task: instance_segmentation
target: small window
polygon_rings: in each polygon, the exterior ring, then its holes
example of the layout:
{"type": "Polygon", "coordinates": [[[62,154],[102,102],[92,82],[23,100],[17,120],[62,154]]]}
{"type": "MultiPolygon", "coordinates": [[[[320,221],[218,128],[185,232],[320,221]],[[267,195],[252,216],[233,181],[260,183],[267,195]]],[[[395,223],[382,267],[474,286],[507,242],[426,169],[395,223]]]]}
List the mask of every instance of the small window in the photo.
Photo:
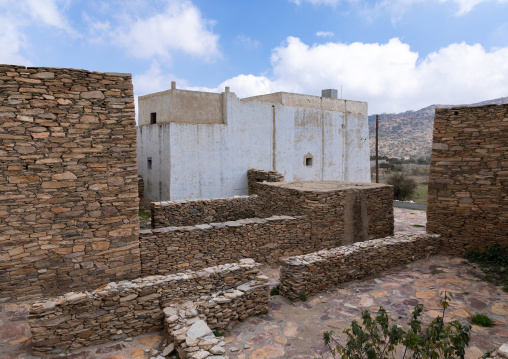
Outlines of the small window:
{"type": "Polygon", "coordinates": [[[147,169],[150,170],[152,169],[152,158],[147,158],[147,169]]]}
{"type": "Polygon", "coordinates": [[[156,112],[154,112],[150,114],[150,124],[156,124],[156,112]]]}
{"type": "Polygon", "coordinates": [[[313,155],[309,153],[308,153],[304,156],[303,161],[304,166],[308,167],[312,167],[313,163],[313,155]]]}

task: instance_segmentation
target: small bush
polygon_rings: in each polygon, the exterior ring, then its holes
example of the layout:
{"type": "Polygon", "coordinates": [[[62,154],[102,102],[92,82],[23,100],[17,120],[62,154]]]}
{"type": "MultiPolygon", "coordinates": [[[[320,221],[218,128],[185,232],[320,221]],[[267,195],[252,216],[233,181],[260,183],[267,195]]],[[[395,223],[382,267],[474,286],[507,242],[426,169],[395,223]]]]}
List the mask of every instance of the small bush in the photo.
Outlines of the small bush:
{"type": "Polygon", "coordinates": [[[300,300],[303,302],[307,301],[308,298],[307,297],[305,294],[301,294],[300,296],[300,300]]]}
{"type": "Polygon", "coordinates": [[[484,280],[498,285],[507,286],[503,290],[507,291],[508,287],[508,246],[495,243],[483,252],[476,250],[466,253],[465,258],[471,262],[478,263],[484,273],[485,273],[484,280]]]}
{"type": "Polygon", "coordinates": [[[400,344],[403,358],[421,359],[426,358],[465,358],[465,348],[469,345],[471,325],[463,325],[457,321],[453,321],[447,324],[444,323],[445,312],[449,305],[451,293],[445,292],[441,305],[443,309],[441,316],[436,317],[424,331],[420,318],[423,310],[423,304],[418,304],[415,308],[408,324],[409,328],[406,332],[400,325],[390,324],[390,320],[385,309],[381,306],[376,317],[372,318],[368,310],[362,311],[363,326],[354,319],[350,327],[344,331],[347,342],[343,345],[332,335],[334,331],[324,332],[323,338],[325,345],[329,347],[331,355],[335,358],[360,359],[386,359],[393,358],[400,344]]]}
{"type": "Polygon", "coordinates": [[[394,186],[394,199],[403,201],[411,198],[415,191],[417,187],[416,182],[403,173],[394,173],[387,179],[387,184],[394,186]]]}
{"type": "Polygon", "coordinates": [[[483,314],[477,314],[472,317],[472,323],[483,327],[489,327],[493,326],[493,321],[487,316],[483,314]]]}
{"type": "Polygon", "coordinates": [[[280,289],[280,285],[278,285],[274,287],[271,290],[270,295],[272,296],[279,295],[280,289]]]}
{"type": "Polygon", "coordinates": [[[145,219],[149,219],[151,216],[151,212],[143,209],[139,209],[139,213],[138,211],[139,216],[145,219]]]}
{"type": "Polygon", "coordinates": [[[215,337],[222,337],[223,335],[223,333],[218,330],[214,330],[213,333],[215,337]]]}

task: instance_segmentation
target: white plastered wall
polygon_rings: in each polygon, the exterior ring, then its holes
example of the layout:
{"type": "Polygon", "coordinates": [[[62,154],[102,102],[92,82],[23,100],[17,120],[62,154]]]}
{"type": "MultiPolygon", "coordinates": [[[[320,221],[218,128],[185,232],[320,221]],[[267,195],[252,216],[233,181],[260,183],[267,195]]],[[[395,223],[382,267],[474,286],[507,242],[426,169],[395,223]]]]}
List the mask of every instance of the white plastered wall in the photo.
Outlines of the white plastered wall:
{"type": "Polygon", "coordinates": [[[370,182],[367,112],[367,103],[326,99],[313,96],[297,95],[284,93],[269,97],[262,96],[241,100],[233,93],[222,93],[224,100],[224,124],[173,123],[138,127],[138,155],[139,171],[145,181],[145,199],[149,201],[226,197],[247,194],[247,169],[252,168],[277,171],[284,175],[286,180],[340,180],[370,182]],[[145,169],[148,156],[152,156],[152,170],[145,169]],[[312,156],[312,166],[305,166],[305,155],[312,156]],[[304,107],[308,97],[311,107],[304,107]]]}

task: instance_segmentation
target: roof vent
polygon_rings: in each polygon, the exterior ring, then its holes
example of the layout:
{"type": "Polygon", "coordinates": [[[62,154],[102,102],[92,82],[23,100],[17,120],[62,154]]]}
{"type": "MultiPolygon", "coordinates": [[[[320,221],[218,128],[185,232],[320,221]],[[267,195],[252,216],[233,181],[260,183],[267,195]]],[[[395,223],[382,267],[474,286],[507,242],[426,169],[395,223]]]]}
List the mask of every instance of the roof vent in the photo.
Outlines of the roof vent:
{"type": "Polygon", "coordinates": [[[338,99],[338,90],[336,89],[324,89],[326,90],[322,90],[322,97],[330,98],[334,99],[338,99]]]}

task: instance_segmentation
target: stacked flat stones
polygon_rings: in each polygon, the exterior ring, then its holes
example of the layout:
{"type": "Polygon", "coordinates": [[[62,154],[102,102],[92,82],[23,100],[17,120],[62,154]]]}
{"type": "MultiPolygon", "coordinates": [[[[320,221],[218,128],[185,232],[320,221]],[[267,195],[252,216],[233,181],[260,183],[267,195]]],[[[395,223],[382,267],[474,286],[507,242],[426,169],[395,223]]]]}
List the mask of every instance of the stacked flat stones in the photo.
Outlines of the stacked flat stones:
{"type": "Polygon", "coordinates": [[[298,299],[303,295],[307,297],[334,287],[340,283],[362,278],[368,275],[372,274],[419,259],[427,257],[438,253],[441,247],[440,236],[429,234],[406,234],[361,242],[328,250],[319,251],[305,255],[281,259],[280,276],[280,293],[287,298],[298,299]]]}
{"type": "Polygon", "coordinates": [[[240,320],[256,315],[268,312],[269,302],[269,293],[268,278],[264,276],[257,276],[256,279],[235,288],[201,297],[193,302],[188,302],[178,305],[173,305],[164,309],[164,327],[170,341],[177,350],[181,358],[219,358],[215,355],[225,354],[225,343],[222,336],[217,337],[213,334],[212,329],[219,331],[229,330],[240,320]]]}
{"type": "MultiPolygon", "coordinates": [[[[69,293],[65,295],[36,302],[31,306],[28,319],[33,337],[32,347],[34,355],[45,355],[51,353],[59,353],[78,348],[121,339],[159,330],[163,328],[163,308],[188,300],[192,300],[214,292],[236,287],[253,280],[264,280],[263,277],[258,278],[260,265],[248,258],[236,263],[209,268],[195,272],[190,271],[166,276],[151,276],[129,281],[113,282],[100,289],[91,292],[69,293]]],[[[265,303],[261,294],[259,299],[254,303],[265,303]]],[[[241,312],[238,317],[244,316],[241,312]]]]}
{"type": "Polygon", "coordinates": [[[233,221],[246,218],[258,217],[257,196],[236,196],[225,198],[202,199],[155,202],[151,202],[152,224],[152,228],[158,228],[172,226],[190,226],[207,223],[233,221]]]}
{"type": "Polygon", "coordinates": [[[248,191],[249,195],[253,195],[257,194],[258,187],[258,183],[267,182],[284,182],[284,176],[276,171],[265,170],[249,169],[247,173],[248,183],[248,191]]]}
{"type": "Polygon", "coordinates": [[[0,297],[22,297],[26,299],[75,290],[92,289],[110,281],[139,277],[140,272],[138,239],[136,143],[135,112],[131,74],[89,72],[84,70],[0,65],[0,297]]]}
{"type": "Polygon", "coordinates": [[[201,268],[227,263],[244,258],[252,258],[261,263],[275,264],[280,257],[306,253],[329,247],[319,241],[313,241],[309,236],[311,224],[305,218],[286,216],[274,216],[267,218],[253,218],[217,223],[203,224],[194,226],[172,227],[140,231],[140,241],[142,268],[142,275],[167,274],[189,269],[195,270],[201,268]]]}
{"type": "Polygon", "coordinates": [[[483,249],[496,242],[508,246],[508,171],[508,104],[476,107],[462,107],[447,109],[437,109],[434,122],[434,133],[429,183],[427,230],[441,235],[446,244],[443,248],[444,253],[461,253],[474,249],[483,249]]]}

